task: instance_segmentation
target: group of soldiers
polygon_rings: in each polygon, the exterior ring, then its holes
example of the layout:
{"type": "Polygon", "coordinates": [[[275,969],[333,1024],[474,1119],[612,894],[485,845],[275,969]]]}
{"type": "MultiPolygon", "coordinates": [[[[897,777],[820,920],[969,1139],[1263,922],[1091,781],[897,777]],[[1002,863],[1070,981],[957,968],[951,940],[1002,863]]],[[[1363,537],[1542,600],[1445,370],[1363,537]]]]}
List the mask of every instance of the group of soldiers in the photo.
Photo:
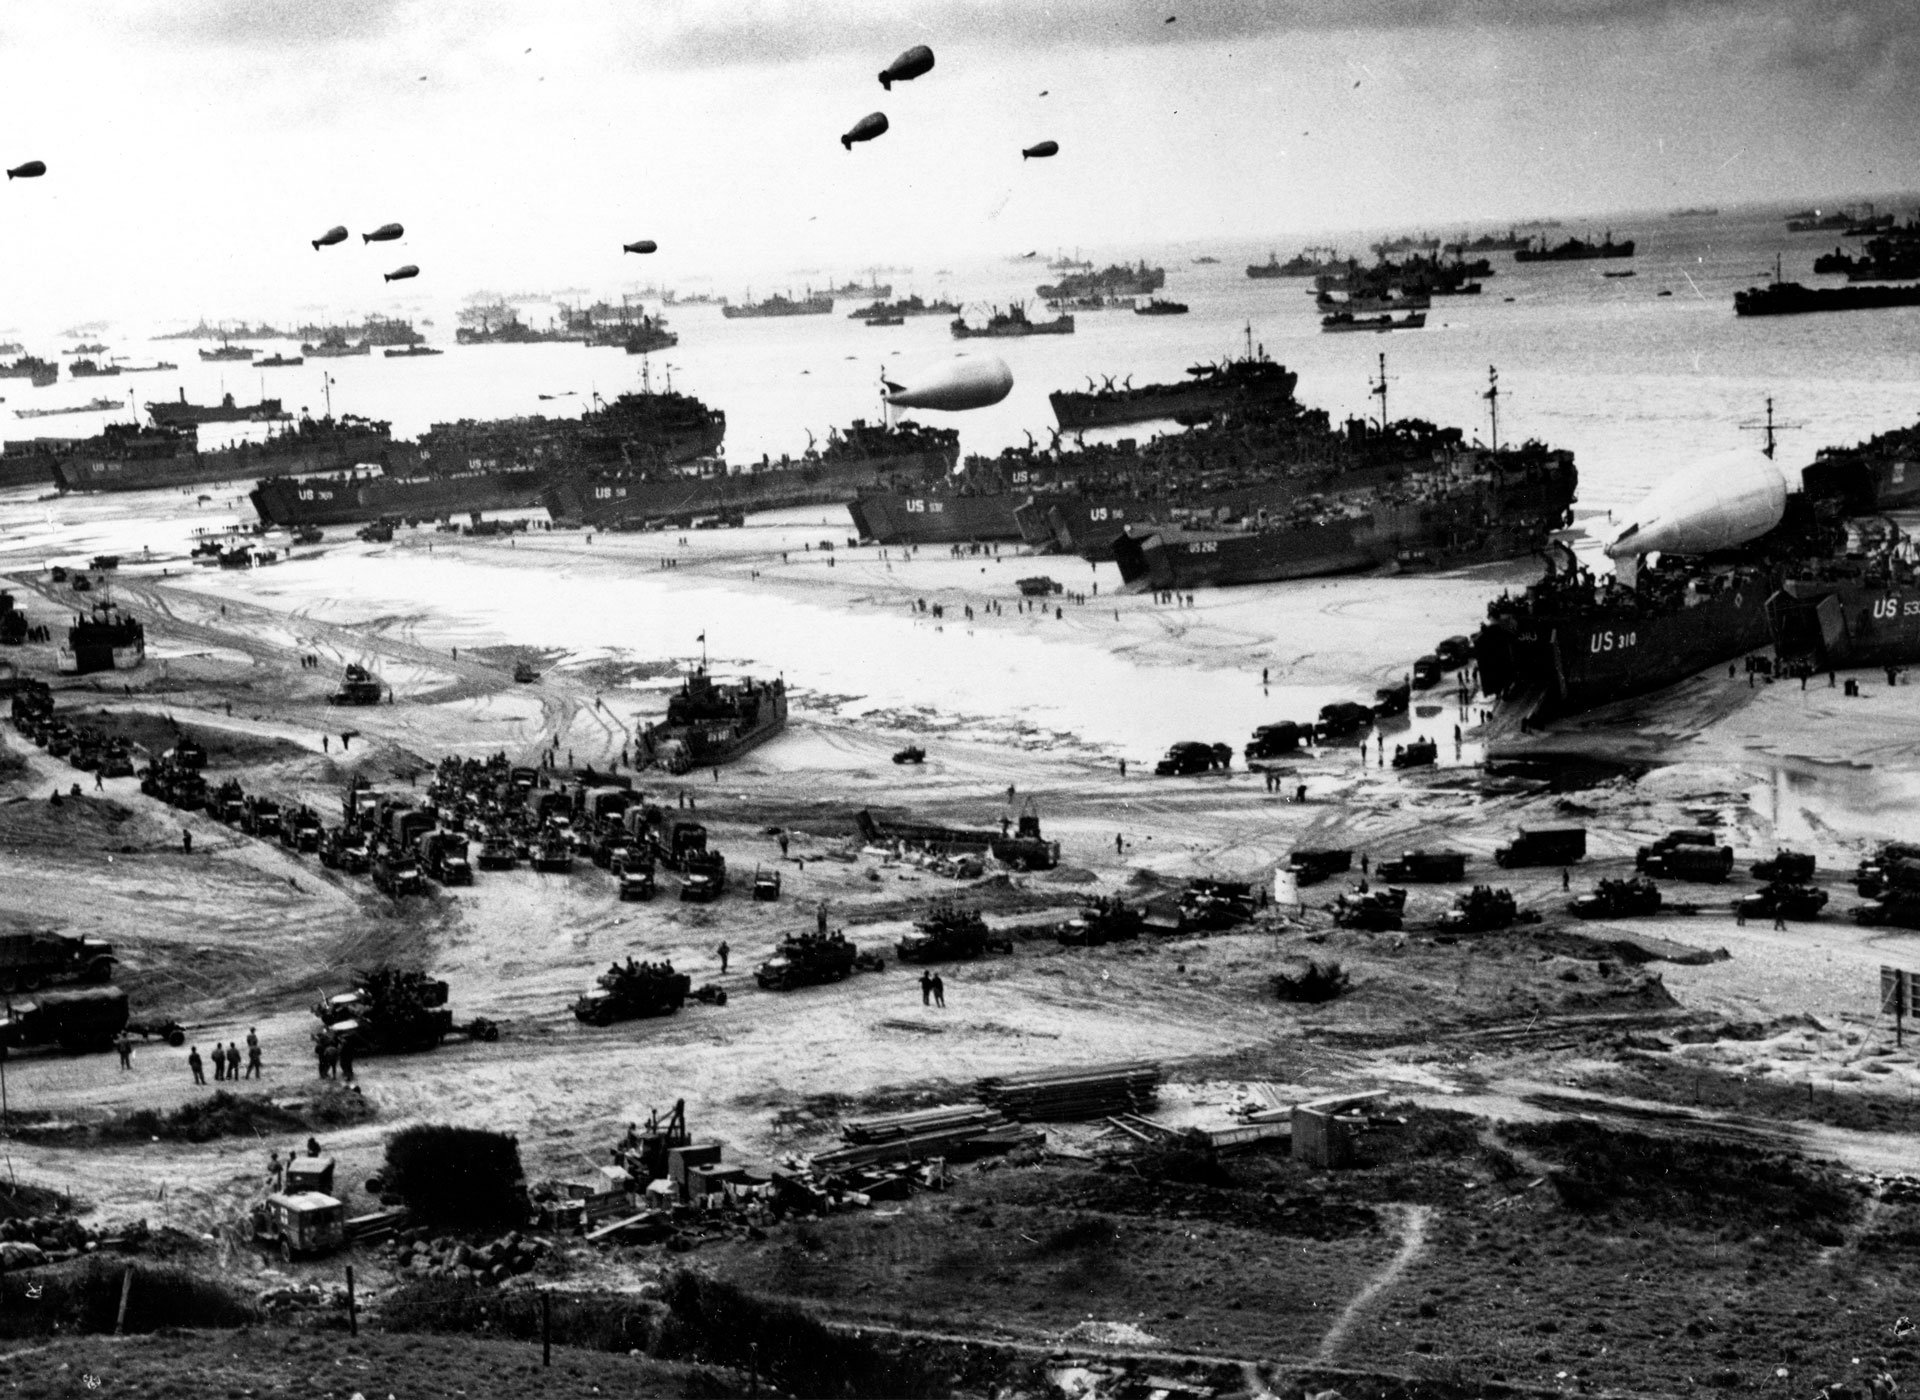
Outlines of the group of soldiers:
{"type": "Polygon", "coordinates": [[[327,1079],[338,1077],[348,1083],[354,1082],[354,1055],[351,1039],[330,1030],[323,1030],[315,1035],[315,1054],[319,1078],[327,1079]]]}
{"type": "MultiPolygon", "coordinates": [[[[223,1048],[217,1041],[210,1052],[216,1082],[238,1081],[244,1078],[261,1078],[262,1058],[256,1028],[250,1028],[246,1037],[246,1068],[243,1076],[241,1065],[241,1053],[236,1043],[230,1041],[223,1048]]],[[[188,1064],[194,1085],[205,1085],[204,1061],[196,1045],[189,1048],[188,1064]]],[[[131,1068],[132,1043],[128,1035],[123,1029],[115,1043],[123,1071],[131,1068]]]]}

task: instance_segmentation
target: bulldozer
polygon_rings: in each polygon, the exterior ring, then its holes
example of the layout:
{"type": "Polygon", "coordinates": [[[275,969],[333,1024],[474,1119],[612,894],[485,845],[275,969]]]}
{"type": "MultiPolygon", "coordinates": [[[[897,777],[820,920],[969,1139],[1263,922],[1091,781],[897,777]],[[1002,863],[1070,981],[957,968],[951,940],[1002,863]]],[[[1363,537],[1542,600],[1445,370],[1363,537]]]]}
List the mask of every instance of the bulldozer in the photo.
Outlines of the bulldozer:
{"type": "Polygon", "coordinates": [[[617,1020],[667,1015],[677,1012],[690,993],[690,976],[675,972],[670,961],[663,963],[636,963],[630,956],[625,964],[615,963],[597,977],[595,986],[578,999],[572,1008],[577,1019],[588,1025],[606,1026],[617,1020]]]}
{"type": "Polygon", "coordinates": [[[1584,918],[1641,917],[1658,913],[1662,904],[1662,891],[1650,880],[1640,876],[1629,879],[1601,879],[1592,893],[1578,897],[1569,904],[1568,911],[1575,916],[1584,918]]]}
{"type": "Polygon", "coordinates": [[[895,947],[900,961],[923,963],[936,961],[974,958],[990,950],[1011,953],[1014,948],[1010,939],[993,935],[979,913],[943,901],[915,924],[916,932],[904,936],[895,947]]]}
{"type": "Polygon", "coordinates": [[[883,971],[885,962],[877,955],[860,953],[856,946],[837,932],[829,934],[807,933],[788,936],[755,972],[756,983],[765,990],[787,990],[808,985],[843,980],[857,970],[883,971]]]}

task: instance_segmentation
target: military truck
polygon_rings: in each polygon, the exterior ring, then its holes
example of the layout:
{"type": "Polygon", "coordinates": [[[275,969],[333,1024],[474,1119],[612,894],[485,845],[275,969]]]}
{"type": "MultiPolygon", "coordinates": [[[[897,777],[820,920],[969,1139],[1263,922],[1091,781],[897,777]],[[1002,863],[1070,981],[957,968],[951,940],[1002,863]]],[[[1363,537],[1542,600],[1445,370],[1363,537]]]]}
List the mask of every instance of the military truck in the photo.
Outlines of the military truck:
{"type": "Polygon", "coordinates": [[[1397,860],[1382,862],[1378,867],[1378,875],[1383,880],[1395,883],[1411,882],[1446,883],[1463,880],[1466,854],[1455,852],[1407,851],[1397,860]]]}
{"type": "Polygon", "coordinates": [[[1418,657],[1413,664],[1411,680],[1413,689],[1428,689],[1437,685],[1443,677],[1443,670],[1439,657],[1433,653],[1418,657]]]}
{"type": "Polygon", "coordinates": [[[1144,931],[1146,923],[1144,914],[1116,897],[1096,896],[1078,915],[1057,929],[1056,937],[1063,946],[1095,947],[1118,941],[1129,941],[1139,937],[1144,931]]]}
{"type": "Polygon", "coordinates": [[[1444,671],[1452,671],[1467,663],[1472,657],[1472,641],[1464,635],[1455,635],[1444,639],[1436,645],[1433,654],[1444,671]]]}
{"type": "Polygon", "coordinates": [[[1794,885],[1803,885],[1813,878],[1814,858],[1800,851],[1783,851],[1774,851],[1771,860],[1758,860],[1753,863],[1753,879],[1770,881],[1781,880],[1794,885]]]}
{"type": "Polygon", "coordinates": [[[626,902],[652,900],[656,891],[655,873],[651,861],[631,860],[622,865],[618,873],[618,899],[626,902]]]}
{"type": "Polygon", "coordinates": [[[1507,928],[1519,923],[1536,923],[1540,917],[1536,912],[1519,910],[1510,889],[1480,885],[1457,897],[1453,907],[1441,915],[1440,926],[1443,930],[1465,933],[1489,932],[1507,928]]]}
{"type": "Polygon", "coordinates": [[[1863,926],[1897,927],[1911,929],[1920,929],[1920,892],[1902,889],[1888,891],[1876,902],[1857,907],[1854,911],[1854,919],[1863,926]]]}
{"type": "Polygon", "coordinates": [[[230,825],[237,825],[245,816],[245,795],[239,781],[230,778],[219,785],[209,796],[205,805],[209,816],[230,825]]]}
{"type": "Polygon", "coordinates": [[[1231,769],[1232,748],[1224,744],[1209,744],[1196,741],[1186,741],[1173,744],[1162,759],[1155,764],[1155,774],[1159,776],[1180,776],[1197,774],[1219,769],[1231,769]]]}
{"type": "Polygon", "coordinates": [[[255,1204],[250,1213],[255,1241],[277,1248],[282,1260],[289,1263],[299,1258],[315,1257],[331,1253],[344,1243],[344,1204],[329,1194],[302,1191],[270,1194],[263,1202],[255,1204]]]}
{"type": "Polygon", "coordinates": [[[1438,747],[1436,742],[1429,738],[1411,740],[1405,745],[1396,745],[1391,761],[1392,766],[1397,769],[1435,765],[1438,757],[1438,747]]]}
{"type": "Polygon", "coordinates": [[[926,917],[916,922],[916,931],[903,937],[895,947],[900,961],[921,963],[974,958],[989,950],[1012,953],[1012,939],[994,935],[978,912],[944,902],[931,909],[926,917]]]}
{"type": "MultiPolygon", "coordinates": [[[[447,1007],[448,985],[418,972],[381,968],[356,973],[352,990],[323,999],[313,1009],[322,1026],[315,1035],[351,1045],[355,1053],[372,1054],[402,1052],[433,1048],[456,1030],[451,1011],[447,1007]]],[[[497,1040],[498,1028],[489,1019],[477,1018],[456,1028],[475,1040],[497,1040]]]]}
{"type": "Polygon", "coordinates": [[[427,877],[444,886],[463,886],[473,884],[473,872],[468,857],[468,838],[463,834],[443,829],[433,831],[422,837],[419,844],[423,869],[427,877]]]}
{"type": "Polygon", "coordinates": [[[323,828],[319,815],[311,808],[303,805],[282,814],[280,826],[280,840],[282,845],[298,854],[317,853],[321,843],[323,828]]]}
{"type": "Polygon", "coordinates": [[[1403,682],[1397,685],[1376,689],[1374,702],[1371,711],[1376,720],[1384,720],[1406,715],[1410,709],[1411,699],[1411,689],[1409,683],[1403,682]]]}
{"type": "Polygon", "coordinates": [[[518,855],[513,842],[503,831],[489,830],[482,840],[478,858],[479,868],[483,871],[497,871],[514,869],[518,862],[518,855]]]}
{"type": "Polygon", "coordinates": [[[257,796],[249,796],[244,799],[241,827],[247,834],[263,839],[278,838],[281,828],[281,817],[279,805],[273,800],[257,796]]]}
{"type": "Polygon", "coordinates": [[[1503,868],[1538,866],[1570,865],[1584,859],[1586,851],[1586,830],[1582,827],[1521,827],[1508,845],[1496,849],[1494,856],[1496,864],[1503,868]]]}
{"type": "Polygon", "coordinates": [[[0,993],[26,992],[51,983],[74,981],[103,984],[111,979],[115,957],[111,943],[88,935],[74,937],[51,932],[0,934],[0,993]]]}
{"type": "Polygon", "coordinates": [[[1249,922],[1254,916],[1257,899],[1254,887],[1248,882],[1226,881],[1208,877],[1193,877],[1178,896],[1178,931],[1182,933],[1226,931],[1249,922]]]}
{"type": "Polygon", "coordinates": [[[597,977],[595,985],[575,1002],[573,1009],[576,1018],[586,1024],[605,1026],[619,1020],[672,1014],[681,1007],[689,995],[691,984],[689,975],[675,972],[670,961],[663,963],[640,962],[628,958],[625,964],[615,963],[597,977]]]}
{"type": "Polygon", "coordinates": [[[839,981],[859,970],[882,971],[885,963],[878,955],[860,953],[855,945],[835,931],[831,934],[805,933],[788,936],[755,972],[756,983],[765,990],[786,990],[813,984],[839,981]]]}
{"type": "Polygon", "coordinates": [[[175,1046],[185,1043],[184,1031],[175,1021],[131,1021],[126,991],[110,985],[47,990],[13,1002],[0,1020],[0,1052],[52,1044],[71,1054],[109,1049],[121,1031],[160,1038],[175,1046]]]}
{"type": "Polygon", "coordinates": [[[1698,844],[1690,841],[1671,845],[1663,850],[1658,847],[1641,847],[1636,856],[1636,868],[1651,878],[1673,878],[1698,882],[1723,883],[1733,871],[1734,853],[1731,847],[1698,844]]]}
{"type": "Polygon", "coordinates": [[[688,856],[682,864],[680,895],[680,902],[707,903],[713,902],[724,892],[726,881],[726,866],[724,858],[719,852],[703,852],[688,856]]]}
{"type": "Polygon", "coordinates": [[[1374,725],[1375,715],[1369,706],[1352,702],[1336,702],[1321,708],[1315,728],[1316,739],[1320,741],[1349,738],[1365,732],[1374,725]]]}
{"type": "Polygon", "coordinates": [[[1764,918],[1779,917],[1796,920],[1816,919],[1830,898],[1826,891],[1808,884],[1780,880],[1771,882],[1758,891],[1733,900],[1734,910],[1745,918],[1764,918]]]}
{"type": "Polygon", "coordinates": [[[1298,848],[1289,855],[1289,868],[1294,875],[1297,884],[1303,886],[1313,884],[1337,874],[1350,871],[1352,864],[1352,851],[1348,849],[1320,849],[1298,848]]]}
{"type": "Polygon", "coordinates": [[[417,859],[411,855],[401,853],[390,847],[384,847],[371,858],[371,873],[375,887],[394,898],[424,894],[426,890],[417,859]]]}
{"type": "Polygon", "coordinates": [[[1647,917],[1660,911],[1663,901],[1662,891],[1650,880],[1640,876],[1628,879],[1601,879],[1594,890],[1570,902],[1568,912],[1580,918],[1647,917]]]}
{"type": "Polygon", "coordinates": [[[1288,720],[1258,726],[1243,751],[1246,761],[1266,760],[1296,756],[1313,741],[1313,726],[1288,720]]]}
{"type": "Polygon", "coordinates": [[[1407,892],[1404,888],[1391,887],[1362,893],[1356,890],[1340,894],[1329,908],[1336,924],[1341,927],[1369,931],[1392,931],[1402,929],[1407,892]]]}

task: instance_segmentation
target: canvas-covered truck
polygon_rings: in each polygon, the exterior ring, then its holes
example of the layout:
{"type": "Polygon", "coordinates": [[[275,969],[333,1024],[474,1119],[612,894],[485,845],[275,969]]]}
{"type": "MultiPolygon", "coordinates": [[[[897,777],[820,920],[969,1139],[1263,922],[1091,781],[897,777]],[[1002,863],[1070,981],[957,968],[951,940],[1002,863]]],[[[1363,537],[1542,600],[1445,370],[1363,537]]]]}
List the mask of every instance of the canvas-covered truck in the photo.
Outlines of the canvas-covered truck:
{"type": "Polygon", "coordinates": [[[53,1045],[71,1054],[108,1050],[121,1032],[161,1038],[176,1046],[185,1042],[184,1030],[176,1023],[169,1021],[135,1021],[130,1018],[127,994],[120,987],[106,986],[49,990],[12,1000],[0,1020],[0,1052],[53,1045]]]}
{"type": "Polygon", "coordinates": [[[252,1208],[252,1223],[255,1240],[277,1249],[284,1262],[332,1253],[344,1243],[344,1205],[340,1200],[321,1192],[302,1191],[272,1194],[252,1208]]]}
{"type": "Polygon", "coordinates": [[[60,982],[104,983],[110,980],[116,959],[110,942],[90,936],[73,937],[50,932],[0,934],[0,993],[29,992],[39,987],[60,982]]]}

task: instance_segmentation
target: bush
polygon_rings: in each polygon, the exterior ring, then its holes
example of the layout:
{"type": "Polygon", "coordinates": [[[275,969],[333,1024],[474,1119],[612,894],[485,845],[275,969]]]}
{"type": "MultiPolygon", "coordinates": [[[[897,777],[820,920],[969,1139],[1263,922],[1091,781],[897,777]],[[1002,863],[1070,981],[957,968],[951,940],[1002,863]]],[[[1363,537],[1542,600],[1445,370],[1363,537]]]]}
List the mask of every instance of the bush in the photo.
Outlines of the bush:
{"type": "Polygon", "coordinates": [[[96,1255],[67,1264],[0,1275],[0,1338],[21,1338],[60,1332],[111,1332],[115,1327],[124,1275],[130,1266],[134,1272],[125,1327],[128,1332],[147,1332],[165,1328],[239,1327],[260,1320],[257,1307],[222,1281],[180,1266],[96,1255]]]}
{"type": "Polygon", "coordinates": [[[192,1100],[168,1114],[145,1108],[100,1124],[97,1135],[104,1141],[148,1141],[154,1138],[200,1143],[227,1136],[263,1136],[304,1135],[321,1128],[331,1128],[372,1119],[374,1106],[360,1094],[329,1085],[297,1110],[277,1105],[263,1095],[244,1095],[221,1090],[208,1098],[192,1100]]]}
{"type": "Polygon", "coordinates": [[[1295,965],[1274,974],[1271,979],[1272,992],[1281,1000],[1299,1003],[1321,1003],[1337,998],[1349,989],[1350,977],[1336,960],[1309,959],[1302,965],[1295,965]]]}
{"type": "Polygon", "coordinates": [[[665,1293],[670,1314],[661,1338],[660,1355],[679,1352],[715,1363],[753,1370],[785,1390],[798,1395],[909,1398],[944,1396],[949,1390],[946,1380],[917,1359],[888,1352],[868,1338],[851,1336],[826,1326],[801,1308],[758,1298],[733,1285],[684,1270],[669,1279],[665,1293]]]}
{"type": "Polygon", "coordinates": [[[517,1142],[512,1136],[483,1130],[442,1125],[420,1125],[402,1130],[387,1139],[385,1177],[387,1189],[400,1197],[419,1224],[479,1230],[507,1228],[523,1222],[526,1212],[517,1142]]]}

